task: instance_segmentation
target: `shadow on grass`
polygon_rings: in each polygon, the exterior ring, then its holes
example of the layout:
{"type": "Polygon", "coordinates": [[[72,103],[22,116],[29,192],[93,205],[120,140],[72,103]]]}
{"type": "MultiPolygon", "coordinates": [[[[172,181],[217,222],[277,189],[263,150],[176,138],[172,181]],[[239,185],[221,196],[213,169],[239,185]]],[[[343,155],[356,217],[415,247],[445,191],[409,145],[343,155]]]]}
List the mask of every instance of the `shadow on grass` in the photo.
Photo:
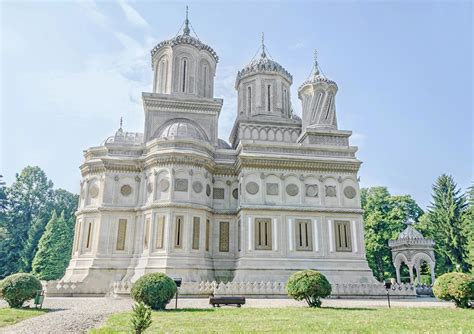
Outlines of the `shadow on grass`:
{"type": "MultiPolygon", "coordinates": [[[[354,308],[348,307],[324,307],[323,305],[322,309],[332,310],[336,310],[353,311],[376,311],[376,309],[374,308],[360,308],[352,307],[354,308]]],[[[317,308],[314,309],[317,310],[317,308]]],[[[387,309],[388,311],[388,308],[387,309]]]]}
{"type": "Polygon", "coordinates": [[[182,308],[178,309],[168,309],[161,311],[153,311],[156,312],[177,313],[182,312],[189,312],[193,313],[204,312],[211,312],[215,311],[215,309],[209,308],[182,308]]]}

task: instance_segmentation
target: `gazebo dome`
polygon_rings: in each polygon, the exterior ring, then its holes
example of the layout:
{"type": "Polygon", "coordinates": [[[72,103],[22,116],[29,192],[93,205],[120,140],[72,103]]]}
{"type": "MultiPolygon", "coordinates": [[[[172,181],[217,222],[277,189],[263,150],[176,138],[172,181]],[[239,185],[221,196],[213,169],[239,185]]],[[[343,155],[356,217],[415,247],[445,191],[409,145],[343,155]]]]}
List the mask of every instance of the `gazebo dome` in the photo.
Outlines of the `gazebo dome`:
{"type": "Polygon", "coordinates": [[[423,235],[418,231],[410,225],[408,225],[406,229],[400,233],[397,239],[398,240],[417,239],[424,239],[423,235]]]}
{"type": "Polygon", "coordinates": [[[156,137],[159,138],[171,138],[175,137],[188,138],[194,139],[202,141],[207,141],[206,135],[202,129],[191,121],[186,119],[175,119],[166,125],[161,129],[156,137]]]}

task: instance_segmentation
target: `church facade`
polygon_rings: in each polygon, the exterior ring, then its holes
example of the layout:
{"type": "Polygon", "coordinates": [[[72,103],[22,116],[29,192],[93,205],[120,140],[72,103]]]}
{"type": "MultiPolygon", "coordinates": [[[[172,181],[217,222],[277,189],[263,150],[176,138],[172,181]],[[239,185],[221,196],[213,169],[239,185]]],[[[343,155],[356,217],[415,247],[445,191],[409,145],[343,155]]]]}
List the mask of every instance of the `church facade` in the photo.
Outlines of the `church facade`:
{"type": "Polygon", "coordinates": [[[126,132],[121,128],[101,145],[87,149],[84,154],[85,160],[80,169],[83,177],[76,223],[72,258],[62,282],[81,286],[81,294],[101,294],[107,292],[113,282],[133,282],[146,273],[159,271],[187,282],[284,282],[297,270],[312,269],[320,271],[334,284],[375,283],[365,257],[362,213],[357,172],[361,164],[355,155],[357,148],[349,144],[350,131],[338,130],[335,102],[338,85],[321,74],[316,60],[311,78],[300,85],[297,92],[302,104],[302,118],[293,113],[290,94],[293,78],[285,68],[270,57],[262,40],[261,54],[237,73],[235,87],[239,99],[235,122],[228,143],[218,137],[218,120],[224,100],[214,97],[214,79],[219,58],[212,48],[190,34],[189,23],[187,18],[182,33],[174,38],[159,43],[151,52],[153,75],[153,92],[142,94],[145,121],[143,134],[126,132]]]}

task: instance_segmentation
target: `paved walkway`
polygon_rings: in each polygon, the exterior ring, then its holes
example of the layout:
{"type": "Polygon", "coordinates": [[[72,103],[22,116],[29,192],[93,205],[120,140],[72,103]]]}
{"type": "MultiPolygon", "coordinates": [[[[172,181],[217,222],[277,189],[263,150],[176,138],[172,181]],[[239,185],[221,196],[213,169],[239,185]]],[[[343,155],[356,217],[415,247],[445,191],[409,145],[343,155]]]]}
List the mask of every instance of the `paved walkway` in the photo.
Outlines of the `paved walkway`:
{"type": "MultiPolygon", "coordinates": [[[[100,326],[110,314],[131,310],[132,300],[128,298],[54,298],[45,298],[43,307],[52,310],[43,315],[25,320],[15,325],[0,329],[0,333],[33,333],[37,334],[48,333],[83,333],[92,328],[100,326]]],[[[387,301],[383,299],[371,299],[367,300],[355,299],[327,299],[323,301],[323,307],[353,308],[366,307],[387,307],[387,301]]],[[[455,306],[451,303],[438,301],[433,298],[420,298],[416,299],[400,299],[391,301],[392,307],[443,307],[451,308],[455,306]]],[[[272,307],[306,307],[305,303],[287,299],[247,299],[245,307],[265,308],[272,307]]],[[[197,299],[187,298],[178,300],[178,308],[209,308],[208,299],[197,299]]],[[[0,307],[6,307],[6,303],[0,300],[0,307]]],[[[167,306],[174,309],[174,300],[167,306]]]]}

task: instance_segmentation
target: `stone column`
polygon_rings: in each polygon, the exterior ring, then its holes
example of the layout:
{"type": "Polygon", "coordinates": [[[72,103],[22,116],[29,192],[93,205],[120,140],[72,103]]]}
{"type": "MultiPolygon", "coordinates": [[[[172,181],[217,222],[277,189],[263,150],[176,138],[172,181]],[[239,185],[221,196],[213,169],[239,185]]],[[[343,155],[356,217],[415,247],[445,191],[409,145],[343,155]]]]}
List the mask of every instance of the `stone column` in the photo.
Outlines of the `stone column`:
{"type": "Polygon", "coordinates": [[[400,265],[396,265],[395,267],[396,271],[396,279],[398,284],[401,284],[400,269],[400,265]]]}
{"type": "Polygon", "coordinates": [[[434,284],[435,280],[435,263],[431,263],[429,264],[430,266],[431,280],[431,284],[434,284]]]}
{"type": "Polygon", "coordinates": [[[414,282],[413,268],[413,264],[412,264],[408,266],[409,270],[410,279],[410,283],[413,284],[414,282]]]}
{"type": "Polygon", "coordinates": [[[420,269],[421,265],[420,261],[419,261],[416,266],[417,276],[418,284],[421,284],[421,278],[420,269]]]}

